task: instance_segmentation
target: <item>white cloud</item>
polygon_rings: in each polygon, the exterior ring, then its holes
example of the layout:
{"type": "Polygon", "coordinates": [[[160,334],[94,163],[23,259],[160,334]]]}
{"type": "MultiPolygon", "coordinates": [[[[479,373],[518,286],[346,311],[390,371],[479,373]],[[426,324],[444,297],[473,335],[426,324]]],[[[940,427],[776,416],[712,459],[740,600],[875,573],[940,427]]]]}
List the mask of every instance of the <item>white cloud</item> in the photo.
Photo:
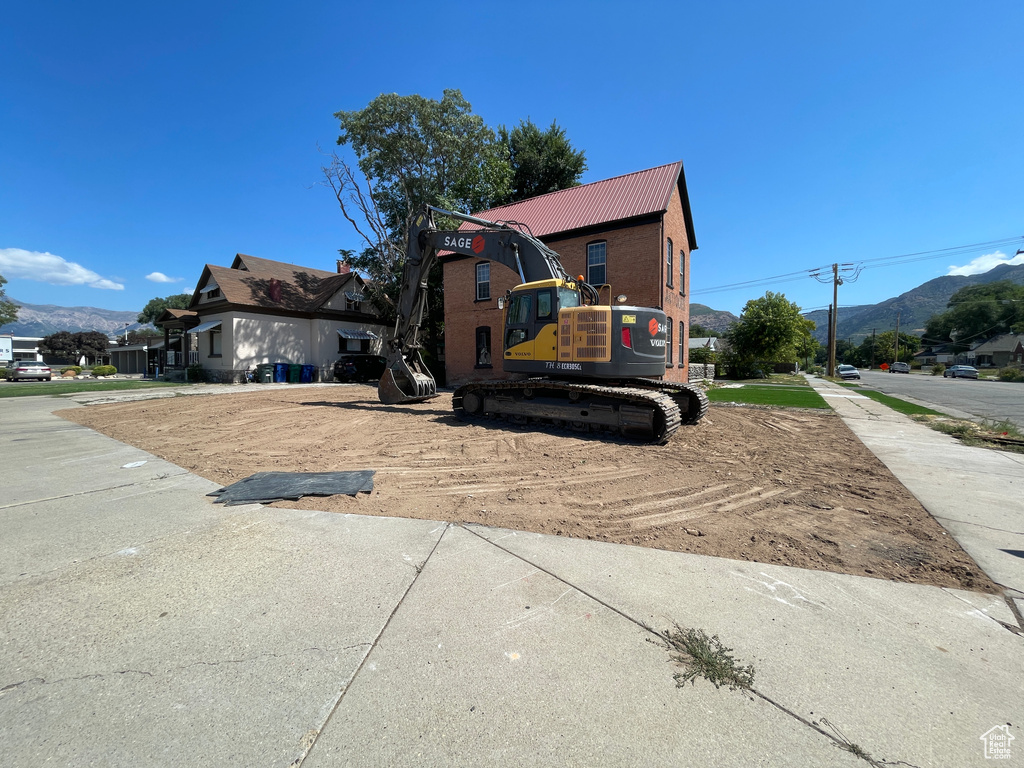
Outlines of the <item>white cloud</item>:
{"type": "Polygon", "coordinates": [[[160,272],[154,272],[146,275],[146,279],[157,283],[172,283],[181,282],[183,278],[174,278],[167,276],[160,272]]]}
{"type": "Polygon", "coordinates": [[[947,275],[953,275],[966,276],[985,273],[1002,264],[1017,265],[1024,264],[1024,254],[1009,257],[1000,251],[980,256],[963,266],[950,266],[947,275]]]}
{"type": "Polygon", "coordinates": [[[104,278],[80,265],[47,252],[28,251],[16,248],[0,248],[0,272],[6,279],[17,278],[32,280],[60,286],[68,286],[83,285],[94,288],[112,290],[124,290],[124,285],[104,278]]]}

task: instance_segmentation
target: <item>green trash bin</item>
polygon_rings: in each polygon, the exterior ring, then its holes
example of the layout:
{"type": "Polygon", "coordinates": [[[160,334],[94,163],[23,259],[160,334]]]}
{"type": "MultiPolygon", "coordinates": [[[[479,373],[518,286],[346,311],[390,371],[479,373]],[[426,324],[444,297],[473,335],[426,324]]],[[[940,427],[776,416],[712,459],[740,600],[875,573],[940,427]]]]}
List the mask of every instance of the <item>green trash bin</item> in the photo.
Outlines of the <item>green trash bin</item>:
{"type": "Polygon", "coordinates": [[[274,364],[268,363],[256,365],[256,382],[261,383],[272,383],[274,375],[274,364]]]}
{"type": "Polygon", "coordinates": [[[302,366],[299,364],[288,364],[288,383],[301,383],[301,370],[302,366]]]}

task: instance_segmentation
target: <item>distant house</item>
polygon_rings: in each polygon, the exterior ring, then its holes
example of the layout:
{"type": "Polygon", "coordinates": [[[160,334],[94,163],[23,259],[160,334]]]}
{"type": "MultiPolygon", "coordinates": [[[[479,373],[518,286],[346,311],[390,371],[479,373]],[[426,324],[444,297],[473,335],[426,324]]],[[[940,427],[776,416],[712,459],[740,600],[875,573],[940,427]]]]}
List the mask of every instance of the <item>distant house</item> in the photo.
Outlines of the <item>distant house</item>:
{"type": "MultiPolygon", "coordinates": [[[[682,162],[677,162],[535,197],[473,215],[489,221],[516,221],[560,255],[563,266],[570,275],[579,275],[593,285],[604,286],[603,297],[625,295],[629,305],[662,308],[668,319],[666,381],[688,381],[689,268],[690,254],[697,248],[682,162]]],[[[444,279],[445,363],[448,384],[504,377],[500,360],[504,360],[503,317],[496,300],[520,282],[518,274],[488,261],[460,255],[443,256],[444,279]]]]}
{"type": "Polygon", "coordinates": [[[380,353],[386,330],[378,313],[366,296],[364,279],[339,260],[337,273],[238,254],[229,267],[205,265],[188,310],[166,310],[156,323],[165,331],[164,344],[158,348],[158,362],[161,372],[172,372],[190,365],[201,365],[208,379],[219,381],[243,381],[246,373],[260,363],[296,363],[316,366],[322,379],[329,377],[332,364],[340,354],[347,351],[380,353]]]}
{"type": "Polygon", "coordinates": [[[688,344],[688,349],[693,350],[695,349],[706,348],[713,352],[719,351],[719,339],[716,337],[699,337],[697,338],[690,338],[688,344]]]}
{"type": "Polygon", "coordinates": [[[950,365],[955,363],[956,354],[953,349],[953,345],[951,344],[944,344],[934,345],[926,347],[914,355],[914,360],[924,365],[932,365],[939,364],[950,365]]]}
{"type": "Polygon", "coordinates": [[[1010,334],[1003,334],[988,340],[968,351],[966,355],[968,363],[977,367],[991,367],[1002,368],[1009,364],[1017,353],[1018,348],[1024,340],[1024,335],[1010,334]]]}

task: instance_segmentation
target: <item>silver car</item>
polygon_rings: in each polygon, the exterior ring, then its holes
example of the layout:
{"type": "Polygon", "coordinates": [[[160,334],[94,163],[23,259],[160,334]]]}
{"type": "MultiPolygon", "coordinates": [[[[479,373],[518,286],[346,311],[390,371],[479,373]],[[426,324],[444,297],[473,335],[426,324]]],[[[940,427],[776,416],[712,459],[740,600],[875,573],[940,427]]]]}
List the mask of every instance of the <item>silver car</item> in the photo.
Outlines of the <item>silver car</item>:
{"type": "Polygon", "coordinates": [[[950,367],[943,372],[943,377],[958,378],[969,378],[978,379],[978,373],[977,369],[971,366],[963,365],[955,365],[950,367]]]}
{"type": "Polygon", "coordinates": [[[857,368],[851,365],[842,364],[844,365],[838,365],[836,370],[839,377],[845,380],[848,379],[862,379],[857,368]]]}
{"type": "Polygon", "coordinates": [[[51,381],[52,373],[50,367],[44,363],[35,361],[19,361],[8,366],[6,370],[6,379],[9,381],[17,381],[23,379],[33,379],[51,381]]]}

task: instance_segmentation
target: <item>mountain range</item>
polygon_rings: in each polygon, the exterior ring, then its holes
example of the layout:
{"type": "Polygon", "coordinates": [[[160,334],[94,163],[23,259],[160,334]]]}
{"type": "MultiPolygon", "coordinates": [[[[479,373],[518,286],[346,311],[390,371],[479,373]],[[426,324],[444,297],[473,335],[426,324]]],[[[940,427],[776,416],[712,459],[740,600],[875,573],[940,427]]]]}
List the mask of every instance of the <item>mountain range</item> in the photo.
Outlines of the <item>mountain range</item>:
{"type": "MultiPolygon", "coordinates": [[[[874,330],[879,332],[895,328],[898,316],[901,332],[921,335],[927,321],[932,315],[943,312],[952,294],[966,286],[1007,280],[1024,285],[1024,265],[1002,264],[985,273],[967,276],[944,276],[933,279],[899,295],[876,304],[840,307],[837,328],[837,339],[847,338],[858,344],[874,330]]],[[[17,321],[0,327],[0,333],[19,336],[42,337],[61,331],[77,332],[98,331],[112,336],[150,326],[137,323],[138,312],[109,310],[92,307],[67,307],[29,304],[7,297],[20,307],[17,321]]],[[[723,334],[739,318],[731,312],[714,309],[704,304],[690,304],[690,322],[723,334]]],[[[827,340],[827,310],[818,310],[804,315],[817,323],[813,336],[824,344],[827,340]]]]}
{"type": "MultiPolygon", "coordinates": [[[[949,298],[958,290],[967,286],[1002,281],[1024,284],[1024,265],[1002,264],[984,273],[966,276],[943,276],[926,282],[906,292],[876,304],[844,307],[840,305],[837,323],[837,339],[849,339],[857,345],[874,331],[880,332],[895,329],[898,317],[900,333],[921,335],[928,320],[933,315],[946,311],[949,298]]],[[[817,325],[813,335],[821,343],[827,343],[828,310],[818,310],[805,314],[807,318],[815,321],[817,325]]]]}
{"type": "Polygon", "coordinates": [[[705,305],[690,303],[690,324],[697,324],[706,329],[720,333],[727,331],[732,324],[738,321],[738,317],[731,312],[713,309],[705,305]]]}
{"type": "Polygon", "coordinates": [[[61,331],[78,332],[99,331],[111,337],[151,325],[137,323],[138,312],[109,310],[92,307],[63,307],[55,305],[32,305],[7,297],[10,301],[19,306],[18,318],[16,322],[0,326],[0,333],[30,337],[44,337],[61,331]]]}

